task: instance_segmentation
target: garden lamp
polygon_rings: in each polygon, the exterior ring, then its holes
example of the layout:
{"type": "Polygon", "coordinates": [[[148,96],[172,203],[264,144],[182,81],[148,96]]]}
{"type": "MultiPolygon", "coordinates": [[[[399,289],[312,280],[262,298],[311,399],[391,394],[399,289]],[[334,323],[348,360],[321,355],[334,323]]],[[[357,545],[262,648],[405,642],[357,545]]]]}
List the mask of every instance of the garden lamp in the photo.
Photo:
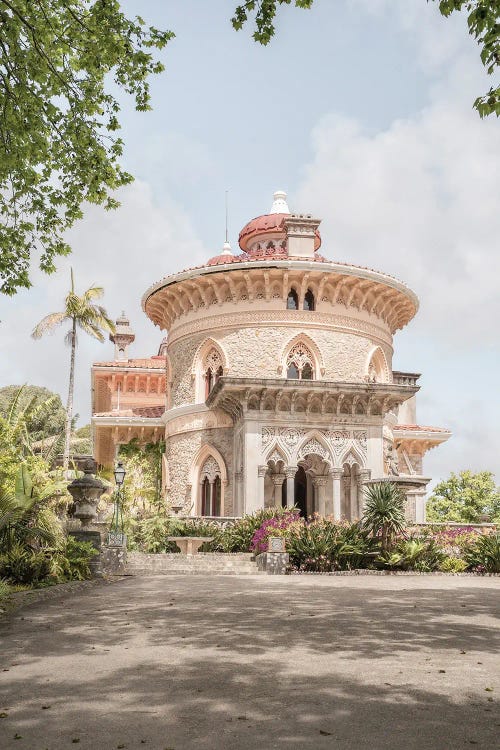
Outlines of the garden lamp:
{"type": "Polygon", "coordinates": [[[114,471],[114,475],[116,484],[120,487],[123,485],[126,474],[126,471],[121,461],[119,461],[114,471]]]}

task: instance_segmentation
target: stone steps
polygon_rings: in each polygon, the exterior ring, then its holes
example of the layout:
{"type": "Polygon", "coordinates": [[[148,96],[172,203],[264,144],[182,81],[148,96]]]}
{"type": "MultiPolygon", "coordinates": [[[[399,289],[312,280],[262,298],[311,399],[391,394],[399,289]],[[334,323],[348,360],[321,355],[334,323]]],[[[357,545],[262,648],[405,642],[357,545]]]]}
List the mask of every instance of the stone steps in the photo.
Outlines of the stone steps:
{"type": "Polygon", "coordinates": [[[193,555],[189,555],[178,553],[169,553],[149,554],[130,552],[127,557],[126,573],[134,575],[169,574],[198,574],[229,575],[250,575],[260,573],[251,553],[200,553],[193,555]]]}

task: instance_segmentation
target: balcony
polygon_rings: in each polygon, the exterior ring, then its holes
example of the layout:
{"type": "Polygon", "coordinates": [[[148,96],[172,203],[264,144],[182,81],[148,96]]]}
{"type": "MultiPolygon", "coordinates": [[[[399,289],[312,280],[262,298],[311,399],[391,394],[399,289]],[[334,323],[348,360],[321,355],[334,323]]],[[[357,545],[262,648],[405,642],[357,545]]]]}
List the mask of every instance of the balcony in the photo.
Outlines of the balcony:
{"type": "Polygon", "coordinates": [[[417,382],[420,377],[420,373],[410,373],[397,371],[393,371],[393,383],[399,385],[417,387],[417,382]]]}

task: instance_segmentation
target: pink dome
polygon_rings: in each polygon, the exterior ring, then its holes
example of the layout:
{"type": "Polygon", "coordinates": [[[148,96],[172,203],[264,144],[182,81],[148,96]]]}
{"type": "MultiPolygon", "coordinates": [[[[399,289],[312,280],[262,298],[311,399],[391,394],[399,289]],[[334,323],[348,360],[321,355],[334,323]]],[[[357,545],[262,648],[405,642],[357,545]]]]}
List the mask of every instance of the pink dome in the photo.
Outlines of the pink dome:
{"type": "MultiPolygon", "coordinates": [[[[263,215],[255,218],[246,224],[239,234],[239,243],[240,247],[244,252],[247,251],[248,245],[251,241],[261,235],[274,234],[280,234],[279,240],[286,240],[286,235],[285,220],[291,214],[277,213],[263,215]]],[[[316,230],[315,247],[317,251],[321,244],[321,238],[318,230],[316,230]]],[[[277,252],[276,254],[282,256],[284,252],[277,252]]],[[[253,256],[253,250],[248,253],[253,256]]]]}
{"type": "Polygon", "coordinates": [[[227,264],[244,261],[248,259],[247,254],[241,254],[236,256],[230,253],[223,253],[218,255],[214,256],[207,261],[205,265],[210,266],[216,265],[227,264]]]}

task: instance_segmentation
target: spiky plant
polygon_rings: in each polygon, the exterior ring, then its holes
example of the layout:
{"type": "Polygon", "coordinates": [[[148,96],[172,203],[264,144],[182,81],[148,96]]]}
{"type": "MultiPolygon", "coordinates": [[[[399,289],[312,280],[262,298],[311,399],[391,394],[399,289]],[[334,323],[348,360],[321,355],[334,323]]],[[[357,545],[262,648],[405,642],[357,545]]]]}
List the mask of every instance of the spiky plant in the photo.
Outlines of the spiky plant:
{"type": "Polygon", "coordinates": [[[362,522],[364,527],[368,529],[374,536],[380,536],[382,552],[386,553],[392,546],[395,536],[403,532],[406,524],[404,511],[405,505],[405,494],[398,485],[393,482],[379,482],[369,485],[365,490],[365,497],[364,512],[362,522]]]}
{"type": "Polygon", "coordinates": [[[73,407],[75,357],[77,342],[77,328],[101,342],[105,341],[103,331],[114,332],[115,326],[102,306],[94,304],[94,300],[101,298],[104,292],[102,287],[93,286],[88,289],[80,296],[75,293],[73,271],[71,268],[71,288],[65,299],[63,311],[51,313],[41,320],[33,330],[32,335],[33,339],[40,339],[46,332],[51,332],[63,323],[70,322],[70,327],[64,341],[69,345],[71,350],[68,395],[66,412],[65,435],[63,458],[63,468],[66,477],[68,473],[73,407]]]}

